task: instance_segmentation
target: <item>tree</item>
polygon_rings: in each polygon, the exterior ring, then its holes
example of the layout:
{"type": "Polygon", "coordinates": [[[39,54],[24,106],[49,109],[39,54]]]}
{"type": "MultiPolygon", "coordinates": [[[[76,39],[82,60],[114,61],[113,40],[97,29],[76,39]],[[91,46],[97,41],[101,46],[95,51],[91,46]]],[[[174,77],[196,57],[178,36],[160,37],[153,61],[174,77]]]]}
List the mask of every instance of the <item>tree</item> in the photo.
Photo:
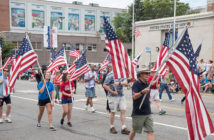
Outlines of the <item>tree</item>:
{"type": "MultiPolygon", "coordinates": [[[[135,22],[137,21],[141,21],[155,19],[169,17],[173,17],[174,13],[174,0],[135,0],[135,5],[134,3],[135,8],[135,12],[134,10],[135,16],[135,22]]],[[[123,11],[122,14],[117,14],[113,21],[114,26],[117,34],[119,38],[120,38],[122,42],[131,42],[132,38],[132,13],[133,5],[131,5],[128,7],[128,11],[123,11]]],[[[189,5],[184,3],[177,0],[176,5],[176,16],[184,15],[186,14],[197,13],[195,12],[189,12],[190,8],[189,5]]]]}
{"type": "Polygon", "coordinates": [[[0,37],[1,40],[2,38],[2,56],[3,64],[5,60],[9,57],[12,52],[13,48],[14,50],[14,45],[10,43],[6,43],[5,39],[2,37],[0,37]]]}

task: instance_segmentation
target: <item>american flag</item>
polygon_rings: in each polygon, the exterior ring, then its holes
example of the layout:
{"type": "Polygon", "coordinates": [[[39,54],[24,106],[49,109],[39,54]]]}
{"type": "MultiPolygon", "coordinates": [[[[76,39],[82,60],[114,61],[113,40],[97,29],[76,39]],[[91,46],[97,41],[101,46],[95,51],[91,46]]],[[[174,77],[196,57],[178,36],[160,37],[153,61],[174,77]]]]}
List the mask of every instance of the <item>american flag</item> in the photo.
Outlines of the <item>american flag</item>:
{"type": "Polygon", "coordinates": [[[74,62],[80,58],[80,54],[72,45],[70,48],[69,56],[72,57],[76,57],[76,58],[74,62]]]}
{"type": "Polygon", "coordinates": [[[138,62],[142,54],[142,52],[136,57],[134,57],[136,58],[132,60],[132,64],[134,65],[135,68],[137,66],[137,62],[138,62]]]}
{"type": "Polygon", "coordinates": [[[195,58],[197,62],[197,59],[199,56],[201,50],[202,44],[200,44],[197,49],[194,55],[195,55],[195,58]]]}
{"type": "Polygon", "coordinates": [[[64,50],[65,48],[64,47],[54,56],[56,57],[52,57],[52,64],[49,65],[47,69],[47,71],[51,71],[50,72],[55,69],[59,67],[59,66],[63,66],[66,65],[65,55],[67,55],[63,52],[66,52],[64,50]]]}
{"type": "Polygon", "coordinates": [[[109,63],[111,58],[109,53],[106,58],[103,63],[103,64],[99,70],[101,72],[103,72],[106,68],[108,64],[109,63]]]}
{"type": "Polygon", "coordinates": [[[13,50],[11,55],[7,58],[2,67],[3,67],[3,69],[8,66],[8,65],[12,63],[12,65],[15,61],[16,56],[15,55],[15,50],[13,50]]]}
{"type": "Polygon", "coordinates": [[[8,77],[9,83],[9,90],[8,88],[9,93],[11,92],[19,75],[34,65],[37,61],[37,56],[33,49],[30,41],[27,35],[26,35],[23,40],[21,45],[18,51],[15,63],[13,64],[8,77]]]}
{"type": "Polygon", "coordinates": [[[168,55],[169,45],[170,32],[169,31],[166,35],[163,45],[162,45],[156,61],[154,68],[154,70],[158,70],[161,65],[162,65],[161,69],[160,67],[159,74],[163,76],[166,74],[166,63],[164,64],[163,65],[161,64],[165,62],[164,61],[167,55],[168,55]]]}
{"type": "Polygon", "coordinates": [[[90,67],[88,66],[87,61],[85,54],[87,50],[85,50],[81,55],[81,57],[74,63],[75,65],[75,69],[73,73],[72,71],[71,79],[69,80],[74,81],[86,73],[90,71],[90,67]]]}
{"type": "Polygon", "coordinates": [[[126,78],[131,77],[135,79],[137,79],[136,74],[135,68],[132,64],[130,59],[124,47],[121,42],[118,38],[115,32],[114,32],[112,27],[106,19],[104,16],[104,27],[107,40],[106,43],[106,48],[109,53],[111,57],[112,66],[113,66],[114,75],[115,79],[122,78],[126,78]]]}
{"type": "Polygon", "coordinates": [[[135,24],[134,29],[134,33],[136,37],[142,36],[141,35],[141,33],[139,29],[135,27],[137,26],[135,24]]]}
{"type": "Polygon", "coordinates": [[[167,64],[171,70],[183,92],[185,93],[186,97],[185,109],[188,128],[189,135],[189,139],[192,140],[200,140],[212,133],[214,132],[214,128],[210,117],[204,104],[200,94],[198,72],[195,60],[195,58],[191,42],[189,37],[188,30],[186,29],[178,43],[176,48],[172,53],[169,58],[167,62],[167,64]]]}

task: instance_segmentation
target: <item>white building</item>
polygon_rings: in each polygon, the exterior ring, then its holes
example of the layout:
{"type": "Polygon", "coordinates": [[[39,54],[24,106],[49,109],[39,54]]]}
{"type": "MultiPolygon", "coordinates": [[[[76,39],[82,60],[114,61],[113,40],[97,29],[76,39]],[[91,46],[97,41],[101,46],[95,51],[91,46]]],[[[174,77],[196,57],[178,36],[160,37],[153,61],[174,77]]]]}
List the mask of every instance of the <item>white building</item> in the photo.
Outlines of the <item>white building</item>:
{"type": "MultiPolygon", "coordinates": [[[[211,60],[209,59],[214,60],[214,12],[208,12],[204,13],[189,15],[180,16],[176,17],[176,28],[179,36],[182,32],[184,28],[187,24],[187,22],[190,22],[189,32],[190,38],[192,42],[194,51],[196,51],[197,48],[200,43],[202,43],[202,47],[200,55],[198,59],[202,58],[206,61],[211,60]]],[[[168,32],[169,28],[171,28],[173,23],[173,17],[169,17],[171,18],[166,18],[144,21],[142,21],[136,22],[136,26],[140,31],[142,35],[136,38],[135,43],[135,52],[140,52],[143,50],[143,53],[141,58],[139,62],[139,65],[149,65],[150,61],[150,53],[146,53],[146,48],[150,48],[151,50],[151,62],[155,62],[157,58],[158,53],[157,51],[159,47],[159,50],[164,41],[166,32],[168,32]]],[[[137,55],[136,53],[134,54],[137,55]]]]}

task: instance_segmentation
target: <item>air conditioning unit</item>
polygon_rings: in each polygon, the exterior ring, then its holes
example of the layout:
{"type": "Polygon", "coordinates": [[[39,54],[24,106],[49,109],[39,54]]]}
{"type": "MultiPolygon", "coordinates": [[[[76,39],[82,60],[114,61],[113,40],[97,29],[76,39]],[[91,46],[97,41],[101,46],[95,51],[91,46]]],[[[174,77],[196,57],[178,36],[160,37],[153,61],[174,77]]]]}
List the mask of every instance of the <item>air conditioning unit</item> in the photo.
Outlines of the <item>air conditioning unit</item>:
{"type": "Polygon", "coordinates": [[[89,3],[90,6],[95,7],[99,7],[99,4],[95,3],[89,3]]]}
{"type": "Polygon", "coordinates": [[[83,5],[83,3],[78,1],[73,1],[72,4],[79,5],[83,5]]]}

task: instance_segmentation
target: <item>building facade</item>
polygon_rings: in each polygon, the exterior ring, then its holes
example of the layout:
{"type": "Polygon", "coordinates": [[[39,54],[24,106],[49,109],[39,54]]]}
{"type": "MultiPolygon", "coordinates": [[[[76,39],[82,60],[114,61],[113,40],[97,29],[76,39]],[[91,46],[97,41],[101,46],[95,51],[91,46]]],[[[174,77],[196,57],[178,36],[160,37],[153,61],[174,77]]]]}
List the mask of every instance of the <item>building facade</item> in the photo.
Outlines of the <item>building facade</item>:
{"type": "MultiPolygon", "coordinates": [[[[190,24],[189,27],[189,33],[191,41],[192,42],[194,51],[196,51],[197,48],[200,43],[202,43],[202,48],[198,60],[202,58],[207,62],[209,60],[214,60],[214,12],[212,12],[214,11],[208,12],[190,15],[180,16],[176,17],[176,31],[178,32],[178,36],[181,34],[188,22],[190,24]]],[[[136,26],[140,31],[142,35],[135,40],[135,52],[139,52],[143,51],[142,57],[141,58],[139,62],[140,65],[149,65],[150,62],[155,62],[157,58],[158,52],[158,51],[163,43],[166,34],[171,27],[172,29],[173,21],[173,17],[169,17],[171,18],[166,18],[144,21],[136,22],[136,26]]]]}
{"type": "MultiPolygon", "coordinates": [[[[49,1],[39,0],[0,0],[0,11],[4,16],[0,16],[0,27],[1,35],[5,37],[7,42],[11,42],[18,48],[26,32],[27,32],[34,48],[39,57],[39,60],[42,65],[48,64],[50,57],[50,53],[49,49],[44,48],[44,43],[43,39],[44,27],[48,26],[57,28],[57,36],[58,40],[57,45],[57,51],[63,46],[65,46],[67,51],[67,56],[69,51],[70,45],[74,46],[80,53],[84,48],[88,48],[87,57],[89,63],[102,63],[105,58],[107,54],[105,47],[104,33],[103,22],[103,17],[106,16],[111,23],[115,15],[122,12],[122,9],[102,7],[99,7],[99,5],[92,3],[88,5],[83,5],[81,2],[75,1],[71,3],[62,3],[49,1]]],[[[124,44],[124,45],[129,53],[131,50],[131,44],[124,44]]],[[[67,57],[69,62],[71,63],[73,59],[68,57],[67,57]]]]}

